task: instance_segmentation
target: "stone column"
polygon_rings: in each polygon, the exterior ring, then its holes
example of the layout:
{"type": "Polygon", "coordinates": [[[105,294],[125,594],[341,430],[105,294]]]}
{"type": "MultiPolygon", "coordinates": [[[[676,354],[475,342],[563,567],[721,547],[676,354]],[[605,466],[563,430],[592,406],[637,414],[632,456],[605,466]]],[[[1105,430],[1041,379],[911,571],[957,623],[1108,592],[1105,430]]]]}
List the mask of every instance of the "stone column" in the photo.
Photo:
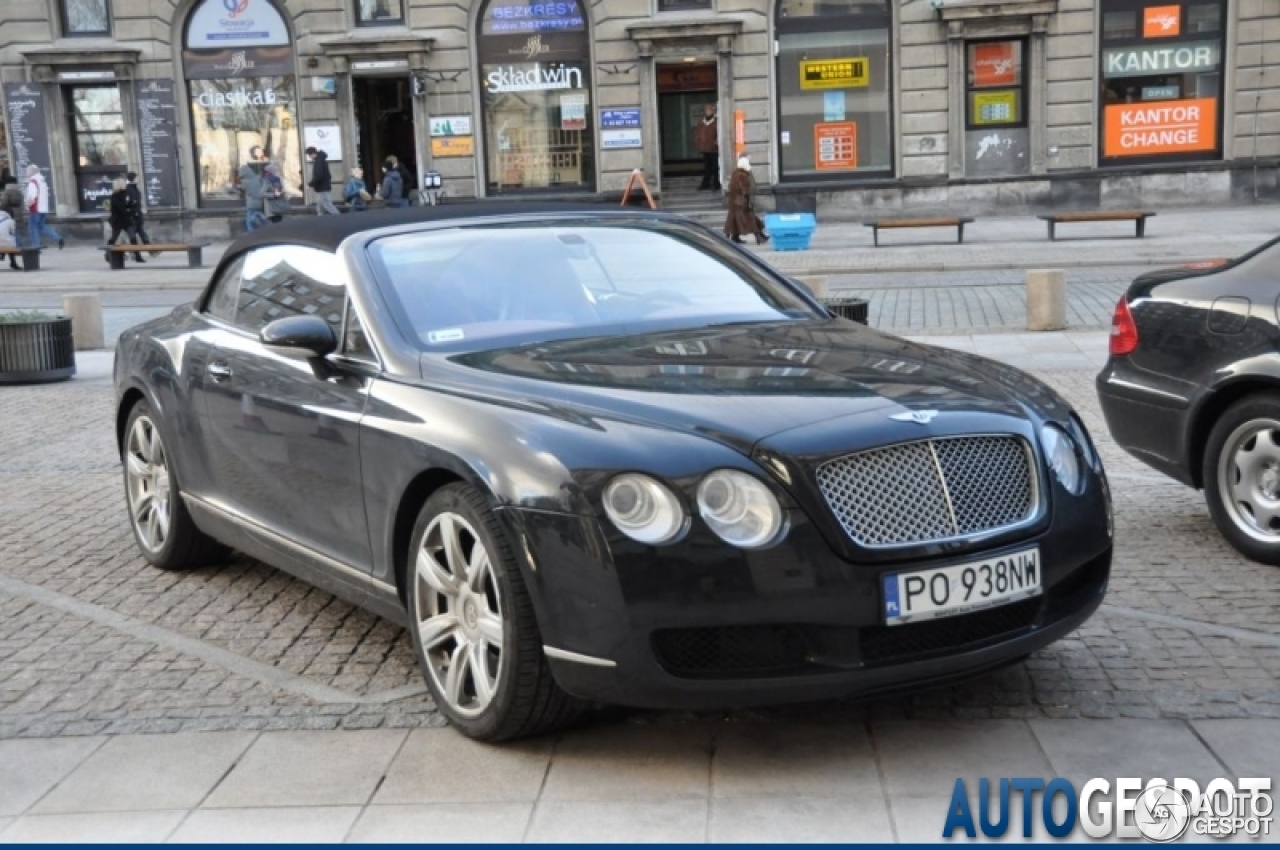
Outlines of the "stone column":
{"type": "Polygon", "coordinates": [[[640,88],[640,102],[642,114],[643,167],[647,180],[653,179],[649,186],[661,192],[661,171],[659,159],[661,143],[656,82],[657,75],[653,44],[651,40],[638,40],[636,44],[638,55],[638,80],[640,88]]]}
{"type": "Polygon", "coordinates": [[[335,102],[344,156],[347,160],[347,174],[353,167],[360,166],[368,170],[370,164],[356,161],[357,146],[356,120],[353,107],[354,102],[351,77],[348,58],[340,55],[331,58],[335,83],[335,102]]]}
{"type": "Polygon", "coordinates": [[[965,173],[965,83],[966,79],[965,58],[965,26],[963,21],[952,21],[947,24],[948,78],[948,173],[951,178],[962,178],[965,173]]]}
{"type": "Polygon", "coordinates": [[[717,81],[720,118],[719,122],[720,136],[720,161],[719,166],[721,185],[727,185],[729,176],[736,165],[737,153],[735,147],[736,119],[735,108],[733,57],[733,36],[718,36],[716,45],[717,55],[717,81]]]}
{"type": "Polygon", "coordinates": [[[1029,62],[1025,73],[1029,73],[1029,80],[1023,80],[1027,86],[1030,159],[1030,173],[1043,175],[1046,171],[1046,134],[1045,130],[1048,88],[1047,83],[1047,57],[1046,36],[1049,20],[1047,15],[1033,15],[1029,40],[1029,62]]]}
{"type": "Polygon", "coordinates": [[[1067,324],[1065,282],[1063,270],[1041,269],[1026,271],[1027,329],[1031,331],[1053,331],[1065,329],[1067,324]]]}

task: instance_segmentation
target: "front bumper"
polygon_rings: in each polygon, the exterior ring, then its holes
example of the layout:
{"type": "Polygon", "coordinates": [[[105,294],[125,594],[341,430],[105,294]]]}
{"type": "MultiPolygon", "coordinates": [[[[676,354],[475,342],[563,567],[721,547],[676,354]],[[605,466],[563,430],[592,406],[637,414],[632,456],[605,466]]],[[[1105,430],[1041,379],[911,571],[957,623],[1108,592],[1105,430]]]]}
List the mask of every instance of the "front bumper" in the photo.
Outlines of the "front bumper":
{"type": "Polygon", "coordinates": [[[964,548],[940,557],[861,565],[840,558],[802,512],[793,512],[791,531],[781,545],[750,553],[695,535],[676,545],[653,550],[607,534],[609,528],[588,517],[512,509],[499,512],[521,554],[545,645],[606,663],[590,663],[549,656],[552,671],[563,689],[586,700],[643,707],[713,709],[873,694],[949,682],[1011,663],[1064,636],[1086,620],[1102,601],[1109,576],[1112,546],[1107,527],[1107,503],[1100,478],[1092,477],[1083,497],[1057,500],[1050,522],[1025,536],[985,549],[964,548]],[[888,627],[883,622],[880,575],[970,561],[1033,546],[1041,548],[1043,595],[1019,602],[933,621],[888,627]]]}

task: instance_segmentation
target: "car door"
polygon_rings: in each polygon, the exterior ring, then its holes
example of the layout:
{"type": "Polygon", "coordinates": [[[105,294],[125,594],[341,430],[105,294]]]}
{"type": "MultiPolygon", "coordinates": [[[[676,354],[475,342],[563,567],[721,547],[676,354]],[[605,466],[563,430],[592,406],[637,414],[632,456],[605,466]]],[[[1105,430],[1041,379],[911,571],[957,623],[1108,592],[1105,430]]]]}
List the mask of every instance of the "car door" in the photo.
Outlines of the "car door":
{"type": "Polygon", "coordinates": [[[348,307],[346,271],[342,261],[330,253],[300,246],[281,245],[256,248],[246,256],[232,324],[220,333],[206,372],[206,413],[212,463],[220,500],[227,508],[283,538],[353,568],[368,572],[372,562],[361,480],[359,427],[373,370],[331,368],[270,350],[258,340],[261,329],[276,319],[299,315],[319,315],[331,324],[341,341],[348,307]]]}

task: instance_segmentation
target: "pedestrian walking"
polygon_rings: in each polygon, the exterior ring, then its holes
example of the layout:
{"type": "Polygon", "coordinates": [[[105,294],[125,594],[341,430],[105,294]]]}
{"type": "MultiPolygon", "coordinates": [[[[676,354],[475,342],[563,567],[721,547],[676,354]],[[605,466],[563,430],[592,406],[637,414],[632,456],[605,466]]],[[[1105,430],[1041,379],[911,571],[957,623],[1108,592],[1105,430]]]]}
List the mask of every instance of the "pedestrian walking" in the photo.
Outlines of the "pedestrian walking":
{"type": "Polygon", "coordinates": [[[717,108],[713,102],[705,105],[703,118],[696,123],[693,130],[694,145],[703,157],[703,173],[699,191],[709,190],[720,191],[722,187],[720,175],[719,154],[719,126],[716,112],[717,108]]]}
{"type": "Polygon", "coordinates": [[[263,171],[267,161],[261,146],[254,146],[249,149],[249,160],[238,169],[240,188],[245,200],[245,225],[248,233],[267,225],[264,190],[263,171]]]}
{"type": "MultiPolygon", "coordinates": [[[[131,245],[138,245],[138,237],[135,228],[135,204],[128,190],[128,181],[123,178],[118,178],[112,182],[112,193],[108,201],[108,221],[111,227],[111,234],[107,241],[107,245],[114,245],[122,234],[126,235],[131,245]]],[[[136,262],[141,263],[145,262],[140,252],[135,251],[134,256],[136,262]]],[[[104,259],[110,262],[110,254],[104,251],[104,259]]]]}
{"type": "Polygon", "coordinates": [[[267,162],[263,170],[263,185],[262,192],[264,199],[266,218],[268,222],[275,223],[281,222],[285,213],[289,212],[289,202],[280,172],[279,165],[273,162],[267,162]]]}
{"type": "MultiPolygon", "coordinates": [[[[138,173],[131,171],[126,174],[127,184],[126,188],[133,206],[133,229],[139,243],[151,246],[152,242],[145,228],[145,215],[142,192],[137,184],[138,173]]],[[[154,259],[160,253],[152,250],[149,255],[154,259]]]]}
{"type": "Polygon", "coordinates": [[[312,177],[308,185],[316,194],[316,207],[317,215],[338,215],[339,211],[333,203],[331,195],[332,187],[332,176],[327,160],[327,153],[314,147],[308,147],[305,151],[306,159],[312,163],[312,177]]]}
{"type": "MultiPolygon", "coordinates": [[[[18,242],[26,228],[27,207],[24,194],[16,178],[10,174],[6,174],[0,181],[0,211],[13,222],[15,247],[20,247],[18,242]]],[[[10,269],[20,270],[14,255],[8,255],[10,269]]]]}
{"type": "Polygon", "coordinates": [[[357,212],[366,210],[368,202],[372,199],[363,180],[363,170],[358,167],[353,168],[344,188],[344,198],[350,211],[357,212]]]}
{"type": "Polygon", "coordinates": [[[398,162],[395,157],[391,156],[384,161],[383,170],[383,178],[380,190],[380,195],[388,207],[406,207],[410,204],[405,194],[406,188],[402,173],[398,167],[398,162]]]}
{"type": "Polygon", "coordinates": [[[764,232],[763,224],[754,211],[754,195],[755,183],[751,171],[751,165],[748,157],[744,155],[737,160],[737,166],[730,180],[728,194],[728,213],[724,229],[725,234],[735,243],[742,243],[742,236],[746,234],[754,235],[758,245],[767,242],[769,238],[764,232]]]}
{"type": "Polygon", "coordinates": [[[25,201],[28,213],[28,235],[30,246],[37,249],[42,247],[45,235],[61,249],[65,246],[65,239],[47,223],[50,198],[49,187],[38,165],[30,164],[27,169],[28,181],[25,194],[25,201]]]}

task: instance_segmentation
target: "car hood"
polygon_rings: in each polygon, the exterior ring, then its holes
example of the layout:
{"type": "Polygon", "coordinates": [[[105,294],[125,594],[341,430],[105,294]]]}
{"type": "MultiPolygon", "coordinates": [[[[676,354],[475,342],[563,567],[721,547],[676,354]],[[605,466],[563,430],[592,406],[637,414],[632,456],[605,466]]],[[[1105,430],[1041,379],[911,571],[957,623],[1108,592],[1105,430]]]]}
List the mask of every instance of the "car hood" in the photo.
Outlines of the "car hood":
{"type": "Polygon", "coordinates": [[[890,415],[911,410],[959,411],[1028,417],[1028,407],[1066,407],[1049,388],[1019,371],[975,356],[905,341],[843,319],[722,325],[689,330],[556,341],[463,354],[423,355],[423,378],[433,388],[539,409],[549,414],[570,417],[610,417],[707,435],[746,451],[773,434],[878,410],[890,415]]]}

